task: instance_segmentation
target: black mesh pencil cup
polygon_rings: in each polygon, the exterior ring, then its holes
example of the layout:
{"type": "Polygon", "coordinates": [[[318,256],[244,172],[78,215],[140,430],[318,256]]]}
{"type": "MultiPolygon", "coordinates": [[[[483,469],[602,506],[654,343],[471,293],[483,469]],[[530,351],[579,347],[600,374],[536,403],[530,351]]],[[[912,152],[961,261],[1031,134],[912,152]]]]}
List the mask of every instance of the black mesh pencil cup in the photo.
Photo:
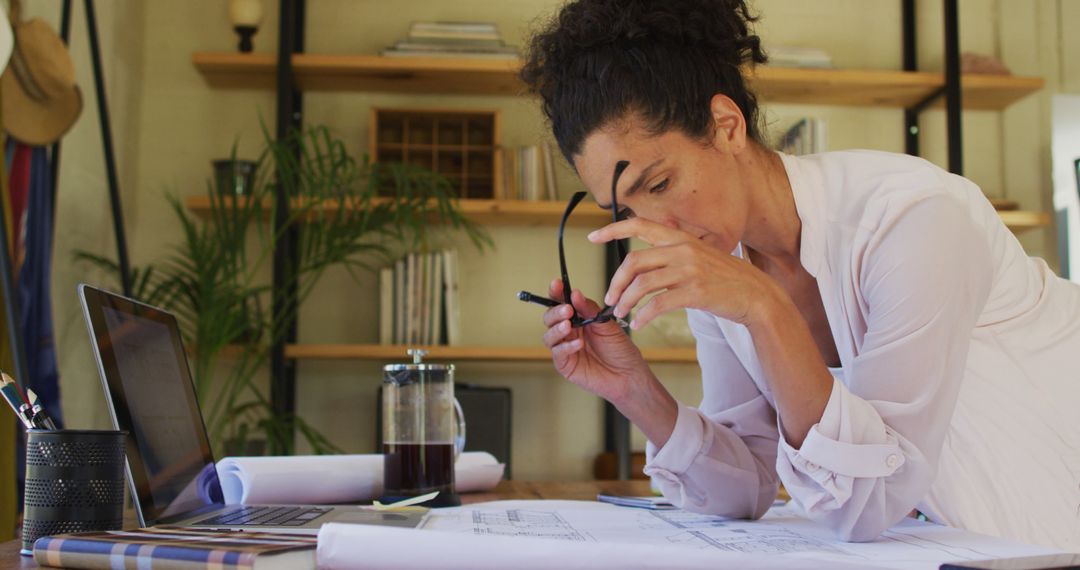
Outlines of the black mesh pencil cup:
{"type": "Polygon", "coordinates": [[[64,533],[121,529],[123,519],[124,493],[125,431],[73,430],[28,430],[24,500],[23,553],[30,554],[35,540],[40,537],[64,533]]]}

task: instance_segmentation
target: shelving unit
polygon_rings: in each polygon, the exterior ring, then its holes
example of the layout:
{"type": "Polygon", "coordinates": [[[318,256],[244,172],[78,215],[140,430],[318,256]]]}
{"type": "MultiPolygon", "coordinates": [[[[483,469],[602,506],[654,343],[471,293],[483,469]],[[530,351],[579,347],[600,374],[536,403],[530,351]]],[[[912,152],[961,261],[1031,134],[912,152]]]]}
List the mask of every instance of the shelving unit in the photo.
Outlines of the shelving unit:
{"type": "MultiPolygon", "coordinates": [[[[302,91],[368,91],[397,93],[494,95],[511,96],[522,94],[524,87],[518,78],[522,62],[515,60],[453,58],[390,58],[373,55],[294,54],[292,60],[296,88],[302,91]]],[[[784,68],[763,66],[757,69],[751,84],[763,101],[780,103],[909,108],[932,97],[945,87],[945,79],[942,73],[910,71],[784,68]]],[[[201,52],[191,56],[194,65],[212,88],[269,90],[275,87],[275,55],[201,52]]],[[[1042,88],[1045,80],[1035,77],[962,75],[964,108],[983,110],[1001,110],[1042,88]]]]}
{"type": "MultiPolygon", "coordinates": [[[[518,77],[522,62],[516,59],[434,58],[390,58],[372,55],[304,54],[305,0],[280,0],[279,54],[194,53],[193,64],[211,88],[275,90],[277,98],[277,135],[302,125],[304,91],[367,92],[452,95],[518,96],[525,90],[518,77]]],[[[960,74],[957,0],[944,0],[944,72],[917,71],[915,0],[902,0],[903,71],[875,70],[757,68],[749,81],[763,103],[817,104],[904,109],[905,152],[919,155],[919,115],[925,109],[942,105],[946,107],[949,171],[962,175],[961,113],[963,109],[1000,111],[1043,88],[1042,78],[960,74]]],[[[358,345],[305,345],[296,343],[296,322],[292,322],[285,341],[275,345],[271,360],[271,400],[275,410],[290,414],[295,408],[295,362],[303,358],[399,359],[403,347],[358,345]]],[[[564,207],[561,203],[482,200],[462,200],[465,214],[481,224],[554,225],[564,207]]],[[[456,360],[537,361],[548,359],[546,352],[535,348],[485,347],[432,347],[432,357],[456,360]]],[[[619,478],[629,477],[629,422],[609,405],[605,409],[605,449],[617,452],[619,478]]],[[[274,256],[274,291],[296,287],[295,275],[289,273],[296,243],[294,235],[274,256]]],[[[999,211],[1006,225],[1016,232],[1044,226],[1051,222],[1048,212],[999,211]]],[[[693,362],[693,348],[650,349],[647,358],[673,362],[693,362]]],[[[597,226],[607,221],[606,213],[593,205],[572,217],[573,224],[597,226]]],[[[278,193],[275,229],[287,230],[288,197],[278,193]]],[[[205,210],[209,202],[204,198],[190,198],[186,204],[195,211],[205,210]]],[[[609,256],[608,275],[614,270],[609,256]]]]}

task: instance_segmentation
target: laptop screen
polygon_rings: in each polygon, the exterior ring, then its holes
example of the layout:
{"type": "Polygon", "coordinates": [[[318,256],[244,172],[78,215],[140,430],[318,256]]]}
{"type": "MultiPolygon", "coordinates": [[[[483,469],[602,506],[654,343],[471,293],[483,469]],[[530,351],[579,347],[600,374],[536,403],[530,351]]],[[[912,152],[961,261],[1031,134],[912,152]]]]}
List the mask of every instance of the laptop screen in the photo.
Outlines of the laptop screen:
{"type": "Polygon", "coordinates": [[[222,495],[202,417],[198,405],[176,319],[167,312],[86,286],[80,286],[81,295],[116,428],[128,431],[127,456],[132,482],[144,523],[148,525],[222,502],[222,495]]]}

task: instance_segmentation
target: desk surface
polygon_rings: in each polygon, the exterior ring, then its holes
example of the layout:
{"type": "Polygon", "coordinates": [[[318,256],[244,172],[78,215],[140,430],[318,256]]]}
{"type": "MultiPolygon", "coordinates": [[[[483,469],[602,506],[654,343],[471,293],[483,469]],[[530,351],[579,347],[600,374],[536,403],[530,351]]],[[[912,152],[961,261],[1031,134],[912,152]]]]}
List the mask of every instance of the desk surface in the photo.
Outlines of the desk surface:
{"type": "MultiPolygon", "coordinates": [[[[594,500],[597,494],[648,495],[650,492],[648,480],[634,480],[630,481],[550,482],[502,481],[493,492],[462,494],[462,499],[464,504],[507,499],[545,499],[594,500]]],[[[0,544],[0,570],[35,568],[39,568],[30,557],[20,556],[21,540],[11,540],[0,544]]]]}

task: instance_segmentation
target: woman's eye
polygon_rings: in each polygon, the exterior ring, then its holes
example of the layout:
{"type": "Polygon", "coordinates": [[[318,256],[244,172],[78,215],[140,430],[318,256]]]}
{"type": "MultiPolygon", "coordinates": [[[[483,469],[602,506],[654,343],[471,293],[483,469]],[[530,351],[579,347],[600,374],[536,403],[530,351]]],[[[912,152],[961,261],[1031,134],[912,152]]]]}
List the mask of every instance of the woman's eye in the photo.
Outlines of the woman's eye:
{"type": "Polygon", "coordinates": [[[664,191],[667,188],[669,180],[667,178],[661,182],[655,185],[649,189],[649,193],[656,193],[664,191]]]}

